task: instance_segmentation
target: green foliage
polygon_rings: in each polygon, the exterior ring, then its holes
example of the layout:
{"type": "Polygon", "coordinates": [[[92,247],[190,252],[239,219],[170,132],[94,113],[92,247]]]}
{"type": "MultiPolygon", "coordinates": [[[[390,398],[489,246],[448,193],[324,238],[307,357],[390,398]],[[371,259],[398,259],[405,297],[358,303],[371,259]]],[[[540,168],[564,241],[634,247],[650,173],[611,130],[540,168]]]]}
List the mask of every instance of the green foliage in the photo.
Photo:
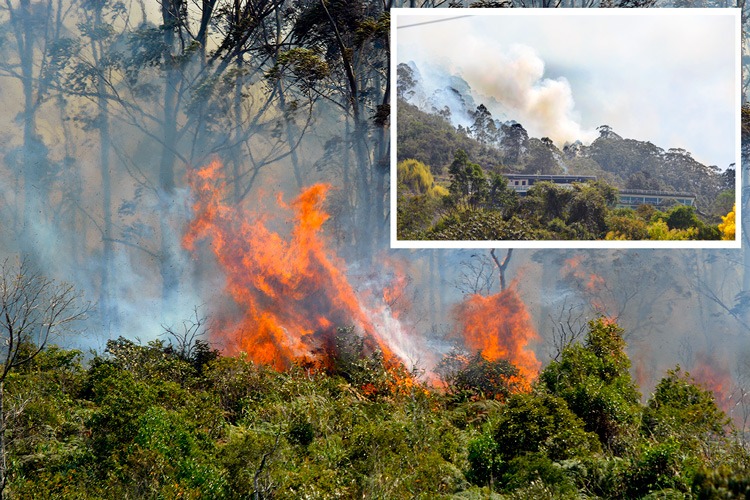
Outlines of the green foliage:
{"type": "Polygon", "coordinates": [[[85,430],[81,424],[91,411],[83,405],[77,404],[76,395],[80,389],[84,375],[80,351],[64,350],[52,345],[6,380],[4,408],[7,417],[5,437],[12,464],[11,481],[19,492],[29,491],[28,496],[37,498],[35,491],[44,491],[38,485],[47,483],[50,490],[64,491],[71,486],[67,477],[75,473],[76,468],[88,461],[91,454],[86,445],[85,430]]]}
{"type": "Polygon", "coordinates": [[[554,239],[602,239],[606,236],[608,228],[606,221],[611,207],[616,201],[617,191],[605,183],[599,181],[591,183],[574,184],[571,190],[550,182],[535,183],[528,191],[526,197],[521,200],[519,210],[521,217],[534,221],[538,225],[544,226],[559,237],[554,239]]]}
{"type": "Polygon", "coordinates": [[[475,208],[485,201],[487,196],[489,187],[484,173],[482,169],[478,164],[470,162],[467,153],[462,150],[458,150],[455,155],[454,161],[450,164],[449,171],[451,182],[449,189],[452,200],[454,204],[466,203],[475,208]]]}
{"type": "Polygon", "coordinates": [[[705,223],[697,217],[696,212],[694,207],[679,205],[675,205],[666,212],[654,211],[651,217],[651,222],[648,227],[649,238],[655,240],[718,240],[722,236],[717,225],[710,225],[705,223]]]}
{"type": "Polygon", "coordinates": [[[629,373],[630,362],[625,352],[625,343],[622,337],[622,328],[611,322],[600,318],[589,323],[589,330],[583,345],[575,344],[564,349],[560,360],[551,362],[540,374],[540,382],[550,392],[563,398],[573,412],[584,421],[586,430],[597,434],[602,444],[619,454],[627,450],[629,438],[635,431],[640,415],[639,394],[629,373]]]}
{"type": "Polygon", "coordinates": [[[678,443],[681,451],[707,460],[717,454],[716,448],[724,448],[730,426],[730,422],[726,415],[717,406],[712,393],[699,387],[693,379],[679,367],[669,372],[657,385],[652,396],[643,412],[642,427],[644,434],[660,441],[670,439],[678,443]]]}
{"type": "Polygon", "coordinates": [[[693,239],[697,234],[697,230],[694,228],[689,228],[684,230],[676,229],[669,229],[667,222],[661,219],[657,219],[647,227],[649,239],[654,240],[686,240],[693,239]]]}
{"type": "Polygon", "coordinates": [[[489,178],[489,188],[486,199],[484,202],[484,207],[493,210],[500,210],[506,217],[512,214],[517,210],[519,203],[519,197],[515,191],[509,187],[508,179],[503,175],[496,173],[490,173],[489,178]]]}
{"type": "Polygon", "coordinates": [[[502,165],[503,157],[499,151],[485,147],[476,140],[458,131],[443,117],[437,114],[429,114],[421,112],[418,108],[399,99],[397,110],[397,141],[398,147],[397,156],[398,162],[411,158],[416,159],[427,165],[431,166],[433,173],[442,174],[454,159],[455,152],[460,149],[466,151],[469,156],[482,165],[502,165]]]}
{"type": "Polygon", "coordinates": [[[508,463],[501,480],[503,491],[519,493],[523,492],[524,497],[529,498],[531,492],[542,489],[542,498],[578,498],[577,489],[573,479],[561,464],[554,461],[544,454],[538,453],[530,453],[515,458],[508,463]]]}
{"type": "Polygon", "coordinates": [[[633,209],[617,209],[609,213],[606,220],[606,224],[609,231],[606,236],[606,239],[620,239],[631,240],[648,239],[648,229],[647,224],[633,209]]]}
{"type": "Polygon", "coordinates": [[[532,138],[527,141],[527,157],[525,160],[525,164],[521,169],[521,173],[534,174],[562,174],[563,170],[554,157],[553,150],[556,151],[556,148],[550,144],[546,144],[538,139],[532,138]]]}
{"type": "Polygon", "coordinates": [[[574,488],[571,480],[565,478],[559,466],[552,463],[580,456],[585,456],[600,449],[596,435],[584,431],[583,422],[568,409],[565,401],[552,395],[541,394],[517,394],[512,396],[492,421],[488,430],[469,442],[468,451],[469,470],[466,477],[477,484],[491,484],[497,481],[502,488],[512,490],[539,478],[546,484],[554,485],[561,491],[571,492],[574,488]]]}
{"type": "Polygon", "coordinates": [[[641,497],[652,492],[670,489],[682,492],[688,492],[690,479],[687,475],[689,470],[684,461],[684,456],[679,452],[680,444],[673,440],[668,440],[651,446],[646,446],[633,468],[626,472],[627,496],[633,498],[641,497]]]}
{"type": "Polygon", "coordinates": [[[283,77],[287,76],[305,92],[312,90],[318,83],[329,75],[330,69],[326,61],[321,58],[314,50],[308,48],[296,47],[280,53],[274,66],[266,72],[266,78],[272,81],[275,81],[283,77]]]}
{"type": "Polygon", "coordinates": [[[427,195],[417,195],[413,196],[403,195],[400,189],[397,204],[397,230],[398,238],[403,240],[418,239],[423,238],[423,234],[433,225],[434,220],[438,217],[443,204],[442,199],[427,195]]]}
{"type": "Polygon", "coordinates": [[[488,484],[492,485],[495,481],[500,478],[504,467],[504,462],[497,451],[498,445],[490,433],[484,433],[471,440],[468,444],[468,454],[467,459],[469,463],[469,468],[466,475],[467,479],[476,484],[484,485],[488,484]]]}
{"type": "Polygon", "coordinates": [[[397,211],[397,231],[400,239],[419,239],[422,233],[432,225],[437,216],[439,209],[444,205],[444,200],[449,194],[448,190],[442,186],[435,184],[434,178],[428,166],[417,160],[409,159],[399,163],[397,167],[398,194],[397,211]]]}
{"type": "Polygon", "coordinates": [[[493,423],[494,432],[493,437],[497,445],[497,453],[505,462],[529,452],[542,452],[551,459],[557,461],[585,455],[600,448],[596,436],[584,430],[584,422],[568,409],[566,402],[561,398],[548,394],[518,394],[511,397],[498,418],[493,423]]]}
{"type": "Polygon", "coordinates": [[[430,167],[417,160],[409,159],[398,163],[397,168],[397,179],[398,183],[403,185],[411,195],[425,195],[433,197],[448,195],[448,190],[441,186],[435,184],[434,178],[430,170],[430,167]]]}
{"type": "Polygon", "coordinates": [[[538,232],[526,221],[519,219],[512,219],[506,222],[499,212],[480,208],[462,207],[455,207],[438,221],[435,226],[425,233],[425,239],[436,240],[503,240],[507,239],[518,240],[526,240],[535,239],[538,232]]]}
{"type": "Polygon", "coordinates": [[[750,497],[750,471],[746,468],[743,470],[736,470],[725,464],[714,468],[704,468],[698,471],[695,475],[692,486],[692,491],[696,499],[701,500],[731,499],[746,498],[750,497]]]}
{"type": "Polygon", "coordinates": [[[196,423],[185,419],[177,412],[158,407],[152,407],[136,420],[137,431],[132,443],[123,459],[127,473],[123,480],[132,482],[136,496],[156,495],[165,497],[182,496],[197,498],[223,498],[226,485],[221,471],[212,460],[213,452],[213,442],[205,438],[203,433],[198,429],[190,428],[196,423]]]}
{"type": "MultiPolygon", "coordinates": [[[[556,240],[719,240],[721,235],[716,225],[727,210],[721,211],[716,207],[726,206],[733,197],[728,175],[719,174],[717,167],[707,167],[694,160],[687,151],[677,149],[663,150],[650,143],[622,138],[609,128],[589,148],[579,143],[568,145],[561,151],[547,138],[530,138],[520,124],[507,125],[494,121],[486,107],[480,104],[472,114],[473,122],[469,128],[453,128],[446,118],[450,112],[424,113],[400,99],[399,103],[398,160],[414,158],[431,165],[438,174],[450,163],[452,213],[445,214],[438,221],[438,207],[401,198],[396,202],[409,204],[399,212],[418,222],[416,230],[409,228],[409,239],[470,240],[523,239],[556,240]],[[698,206],[703,207],[705,222],[697,217],[694,207],[675,206],[659,220],[651,220],[647,213],[640,213],[640,218],[614,210],[618,192],[614,186],[641,189],[698,193],[698,206]],[[530,174],[557,174],[568,172],[580,175],[596,175],[599,181],[580,184],[569,190],[554,184],[535,183],[525,197],[519,197],[504,183],[498,181],[501,172],[520,172],[530,174]],[[524,228],[507,227],[494,221],[489,223],[487,214],[463,213],[467,207],[473,210],[483,209],[495,213],[505,221],[525,221],[524,228]],[[417,215],[421,210],[427,210],[427,216],[417,215]]],[[[402,64],[399,75],[404,81],[402,97],[413,97],[417,83],[413,69],[402,64]]]]}
{"type": "Polygon", "coordinates": [[[237,423],[245,414],[248,408],[265,404],[268,398],[274,397],[274,388],[280,385],[281,375],[277,372],[268,367],[256,365],[242,356],[237,357],[222,357],[211,363],[205,373],[207,388],[218,397],[218,406],[225,415],[228,422],[237,423]]]}
{"type": "Polygon", "coordinates": [[[709,208],[723,188],[723,180],[715,167],[705,166],[696,161],[685,150],[671,149],[666,151],[649,142],[621,138],[616,134],[612,133],[598,137],[587,150],[587,155],[592,159],[605,171],[615,174],[622,179],[628,179],[629,187],[637,189],[659,190],[696,193],[698,206],[709,208]]]}
{"type": "Polygon", "coordinates": [[[448,391],[424,385],[397,366],[388,366],[364,338],[343,327],[332,338],[326,369],[298,365],[282,373],[255,364],[242,357],[216,357],[198,370],[161,343],[141,345],[120,338],[110,344],[107,356],[95,357],[84,366],[80,352],[49,347],[6,379],[6,394],[11,414],[6,432],[11,473],[8,488],[14,497],[25,498],[317,498],[574,498],[591,497],[614,498],[739,498],[749,490],[750,455],[734,435],[710,394],[678,369],[668,372],[644,409],[628,373],[630,367],[620,327],[600,318],[591,322],[584,342],[564,348],[560,360],[547,365],[530,394],[513,394],[515,369],[507,363],[454,355],[446,357],[448,391]]]}
{"type": "Polygon", "coordinates": [[[722,216],[733,210],[736,203],[736,197],[733,184],[730,189],[721,192],[717,198],[712,208],[712,213],[718,216],[722,216]]]}
{"type": "Polygon", "coordinates": [[[580,492],[590,497],[619,498],[625,498],[626,484],[625,476],[631,464],[629,460],[604,454],[583,457],[579,460],[567,461],[568,471],[578,487],[580,492]]]}
{"type": "Polygon", "coordinates": [[[670,210],[667,214],[666,222],[670,229],[687,229],[691,227],[695,227],[700,223],[695,213],[694,207],[692,207],[681,205],[677,205],[670,210]]]}

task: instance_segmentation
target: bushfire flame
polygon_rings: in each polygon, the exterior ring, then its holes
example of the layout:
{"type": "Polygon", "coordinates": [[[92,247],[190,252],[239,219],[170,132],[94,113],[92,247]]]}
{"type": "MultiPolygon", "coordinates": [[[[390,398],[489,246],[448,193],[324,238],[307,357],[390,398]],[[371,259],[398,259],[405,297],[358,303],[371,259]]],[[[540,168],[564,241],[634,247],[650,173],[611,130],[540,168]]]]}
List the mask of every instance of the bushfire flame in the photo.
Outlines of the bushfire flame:
{"type": "Polygon", "coordinates": [[[519,369],[521,380],[517,381],[522,390],[529,391],[531,382],[537,377],[541,365],[533,351],[529,349],[529,343],[539,338],[532,325],[531,317],[513,285],[510,288],[490,296],[475,294],[468,297],[457,307],[455,312],[466,348],[475,352],[479,350],[484,358],[490,361],[506,359],[519,369]]]}
{"type": "MultiPolygon", "coordinates": [[[[279,194],[277,201],[278,209],[261,214],[224,203],[223,198],[227,190],[221,162],[215,161],[207,166],[192,172],[188,179],[193,195],[193,217],[183,238],[185,248],[195,253],[202,242],[211,250],[225,277],[225,289],[239,309],[239,315],[218,313],[213,331],[229,353],[244,352],[254,361],[283,369],[299,359],[325,364],[327,360],[321,357],[329,346],[334,327],[353,325],[364,334],[367,349],[381,351],[392,367],[416,361],[437,363],[432,353],[402,325],[401,313],[407,313],[412,306],[405,293],[409,275],[402,265],[389,265],[393,272],[388,284],[382,285],[382,293],[372,293],[371,289],[358,294],[347,279],[345,263],[327,246],[322,234],[322,226],[329,217],[322,208],[329,186],[322,184],[312,185],[287,205],[279,194]],[[269,228],[280,222],[287,222],[291,227],[286,236],[269,228]]],[[[527,391],[541,366],[528,344],[538,336],[531,325],[530,316],[515,289],[511,288],[491,296],[472,295],[456,308],[456,313],[460,324],[459,333],[467,349],[480,351],[487,360],[505,359],[518,367],[520,374],[516,384],[527,391]]]]}
{"type": "Polygon", "coordinates": [[[698,384],[705,389],[713,393],[716,404],[725,412],[729,413],[731,408],[731,401],[730,397],[731,393],[732,378],[728,369],[718,360],[713,356],[706,353],[699,353],[696,357],[693,368],[690,373],[698,384]]]}
{"type": "Polygon", "coordinates": [[[316,184],[306,189],[287,206],[279,196],[277,202],[281,212],[291,212],[292,230],[287,238],[268,228],[268,217],[222,203],[226,186],[221,162],[216,161],[192,173],[188,178],[194,197],[194,217],[183,238],[183,244],[189,251],[195,251],[199,241],[207,240],[226,277],[226,290],[242,310],[242,317],[239,321],[220,318],[218,331],[233,351],[245,351],[253,361],[282,368],[299,359],[314,359],[326,341],[321,337],[337,326],[354,325],[366,335],[371,348],[381,349],[387,361],[394,358],[394,351],[377,332],[344,273],[345,265],[326,245],[320,234],[322,225],[330,217],[321,208],[329,187],[323,184],[316,184]]]}
{"type": "Polygon", "coordinates": [[[578,284],[579,288],[587,294],[590,298],[591,307],[598,313],[605,315],[607,310],[602,298],[606,284],[605,279],[595,273],[584,270],[581,264],[584,259],[584,255],[577,255],[565,260],[565,264],[561,271],[562,274],[572,277],[578,284]]]}

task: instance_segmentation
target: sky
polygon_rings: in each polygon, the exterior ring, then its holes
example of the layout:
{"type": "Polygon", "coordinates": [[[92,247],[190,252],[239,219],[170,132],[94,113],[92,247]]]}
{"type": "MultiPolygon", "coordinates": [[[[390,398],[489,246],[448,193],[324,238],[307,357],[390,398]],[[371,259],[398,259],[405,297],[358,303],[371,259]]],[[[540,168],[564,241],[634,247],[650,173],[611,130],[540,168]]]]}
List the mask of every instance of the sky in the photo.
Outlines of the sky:
{"type": "Polygon", "coordinates": [[[495,116],[500,112],[520,122],[533,137],[549,136],[560,146],[577,138],[587,143],[597,137],[596,126],[607,124],[622,137],[650,141],[663,149],[682,148],[691,152],[698,161],[724,169],[738,158],[737,123],[739,74],[735,73],[740,41],[730,9],[713,9],[708,11],[659,9],[653,10],[586,10],[579,14],[560,13],[561,9],[540,9],[541,13],[521,13],[519,9],[500,9],[467,16],[467,10],[415,15],[399,9],[395,14],[397,62],[414,61],[420,67],[432,65],[444,71],[460,75],[472,86],[476,103],[497,101],[495,116]]]}

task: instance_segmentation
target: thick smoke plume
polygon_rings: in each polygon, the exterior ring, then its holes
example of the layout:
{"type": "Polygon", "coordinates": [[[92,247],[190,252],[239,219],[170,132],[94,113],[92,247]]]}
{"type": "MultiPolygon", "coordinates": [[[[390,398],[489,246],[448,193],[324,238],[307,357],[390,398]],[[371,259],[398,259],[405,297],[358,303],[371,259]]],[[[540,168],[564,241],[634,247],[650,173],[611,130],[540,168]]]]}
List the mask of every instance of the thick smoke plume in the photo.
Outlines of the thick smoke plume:
{"type": "Polygon", "coordinates": [[[535,137],[548,137],[561,146],[566,142],[582,141],[587,142],[593,141],[598,135],[597,131],[583,129],[575,112],[575,104],[570,84],[565,78],[550,79],[544,77],[545,63],[533,48],[522,45],[514,45],[508,48],[500,47],[486,40],[468,39],[455,46],[454,51],[433,56],[426,55],[424,63],[417,59],[417,66],[434,64],[447,74],[460,76],[470,85],[475,102],[486,104],[496,117],[518,121],[535,137]]]}

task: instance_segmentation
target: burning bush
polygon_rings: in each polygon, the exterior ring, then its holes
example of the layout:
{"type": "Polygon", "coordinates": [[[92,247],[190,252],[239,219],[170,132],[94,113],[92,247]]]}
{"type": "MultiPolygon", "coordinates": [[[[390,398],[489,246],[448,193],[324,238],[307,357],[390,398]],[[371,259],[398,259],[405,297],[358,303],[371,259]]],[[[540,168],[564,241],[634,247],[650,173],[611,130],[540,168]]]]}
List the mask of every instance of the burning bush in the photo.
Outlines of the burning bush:
{"type": "Polygon", "coordinates": [[[470,296],[456,308],[455,314],[461,329],[459,334],[468,350],[481,352],[484,359],[488,361],[506,360],[517,368],[517,374],[512,377],[511,383],[520,390],[526,391],[530,390],[531,381],[535,379],[541,364],[537,359],[533,351],[528,348],[528,343],[539,337],[531,324],[530,316],[513,286],[494,295],[484,296],[476,294],[470,296]]]}
{"type": "Polygon", "coordinates": [[[460,401],[482,399],[491,399],[504,400],[512,394],[519,391],[519,370],[506,359],[490,360],[486,359],[479,350],[470,358],[463,352],[454,350],[442,359],[436,371],[445,384],[448,392],[453,395],[460,401]]]}
{"type": "Polygon", "coordinates": [[[320,332],[331,332],[337,324],[353,324],[374,343],[386,359],[394,358],[393,346],[384,341],[345,275],[346,264],[327,245],[321,228],[329,217],[322,207],[329,187],[320,183],[307,188],[288,205],[278,196],[276,209],[258,213],[224,203],[224,194],[226,187],[222,165],[217,161],[192,173],[189,179],[195,200],[194,216],[182,241],[187,249],[197,253],[199,241],[206,240],[226,278],[226,291],[240,310],[239,318],[227,314],[216,318],[217,326],[214,335],[219,336],[230,352],[246,352],[253,361],[283,368],[300,359],[313,358],[315,352],[321,352],[320,332]],[[271,230],[272,224],[292,227],[287,235],[271,230]]]}

